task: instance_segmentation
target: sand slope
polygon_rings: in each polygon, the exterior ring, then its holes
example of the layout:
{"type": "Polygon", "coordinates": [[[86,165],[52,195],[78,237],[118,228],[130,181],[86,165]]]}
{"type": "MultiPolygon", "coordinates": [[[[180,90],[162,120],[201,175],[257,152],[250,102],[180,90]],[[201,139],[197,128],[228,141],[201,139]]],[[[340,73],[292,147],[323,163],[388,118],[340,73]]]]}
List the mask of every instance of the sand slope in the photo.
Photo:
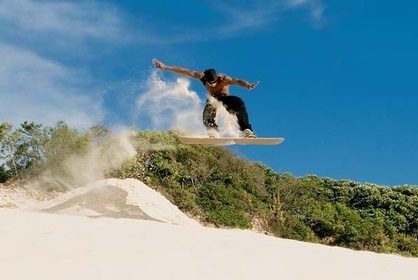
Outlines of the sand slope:
{"type": "Polygon", "coordinates": [[[248,231],[225,230],[191,226],[179,226],[155,221],[105,218],[93,219],[85,217],[25,212],[18,210],[0,210],[0,275],[2,279],[267,279],[339,279],[416,279],[418,272],[418,259],[411,259],[388,255],[382,255],[366,252],[357,252],[349,250],[274,238],[248,231]]]}
{"type": "Polygon", "coordinates": [[[0,206],[0,279],[184,279],[369,279],[418,279],[418,259],[364,252],[281,239],[249,231],[205,228],[185,215],[164,197],[141,182],[133,179],[110,179],[96,182],[77,189],[53,200],[34,205],[33,197],[29,205],[23,202],[28,196],[18,191],[14,193],[10,190],[0,192],[4,204],[0,206]],[[22,209],[6,209],[8,204],[12,207],[22,209]]]}

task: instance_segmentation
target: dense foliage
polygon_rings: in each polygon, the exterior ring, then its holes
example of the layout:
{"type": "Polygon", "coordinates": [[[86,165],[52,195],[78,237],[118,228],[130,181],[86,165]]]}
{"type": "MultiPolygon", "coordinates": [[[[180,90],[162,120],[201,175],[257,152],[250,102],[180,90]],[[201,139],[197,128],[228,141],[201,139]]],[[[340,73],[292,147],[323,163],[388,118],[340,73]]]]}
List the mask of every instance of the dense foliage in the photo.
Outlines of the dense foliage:
{"type": "Polygon", "coordinates": [[[339,181],[315,176],[308,176],[297,178],[289,174],[279,174],[261,164],[250,162],[236,156],[225,148],[197,145],[180,145],[174,132],[141,132],[137,140],[159,145],[160,149],[150,149],[139,150],[137,157],[125,163],[123,167],[112,174],[119,177],[135,177],[160,190],[181,209],[209,223],[220,226],[246,228],[256,227],[274,235],[286,238],[308,241],[357,249],[396,253],[418,256],[418,187],[406,186],[393,188],[359,183],[343,180],[339,181]]]}
{"type": "MultiPolygon", "coordinates": [[[[122,167],[112,171],[107,175],[123,178],[136,178],[159,190],[182,210],[204,222],[222,227],[255,228],[280,237],[379,252],[399,253],[405,255],[418,256],[418,188],[413,186],[385,187],[342,180],[335,180],[314,176],[296,177],[286,173],[280,174],[258,163],[251,162],[238,157],[225,148],[199,145],[180,145],[176,132],[138,132],[134,140],[137,145],[137,156],[125,162],[122,167]]],[[[48,128],[32,123],[24,123],[19,129],[13,129],[9,124],[0,124],[0,183],[11,178],[34,176],[45,170],[51,169],[58,173],[65,175],[65,165],[62,164],[69,155],[84,153],[90,141],[99,141],[110,132],[106,129],[99,126],[83,132],[69,128],[65,123],[59,123],[54,127],[48,128]]]]}

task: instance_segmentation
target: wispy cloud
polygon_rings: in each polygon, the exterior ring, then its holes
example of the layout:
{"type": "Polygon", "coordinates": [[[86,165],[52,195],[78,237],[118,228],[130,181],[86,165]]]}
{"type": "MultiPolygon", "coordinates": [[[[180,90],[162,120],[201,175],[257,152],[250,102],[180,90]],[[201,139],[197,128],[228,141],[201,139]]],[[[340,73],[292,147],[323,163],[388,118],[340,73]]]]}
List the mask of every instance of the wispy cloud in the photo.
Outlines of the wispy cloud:
{"type": "Polygon", "coordinates": [[[324,15],[325,7],[321,1],[317,0],[287,0],[287,6],[290,8],[304,8],[308,9],[312,20],[315,25],[322,25],[324,21],[324,15]]]}
{"type": "Polygon", "coordinates": [[[245,2],[229,0],[230,1],[219,1],[211,2],[213,7],[218,10],[224,15],[227,22],[219,28],[221,32],[224,36],[233,36],[246,31],[255,30],[262,28],[279,19],[281,15],[287,11],[294,9],[307,9],[309,12],[310,18],[316,26],[320,25],[323,21],[324,6],[320,0],[284,0],[280,1],[276,0],[254,0],[245,2]]]}
{"type": "Polygon", "coordinates": [[[124,23],[122,21],[118,10],[111,6],[92,1],[79,2],[59,1],[10,0],[2,0],[0,7],[0,22],[3,27],[12,28],[14,32],[18,31],[23,32],[27,35],[40,36],[45,35],[50,36],[59,36],[53,38],[50,43],[63,39],[70,40],[79,40],[92,39],[109,40],[120,39],[124,23]]]}
{"type": "Polygon", "coordinates": [[[93,124],[99,120],[101,116],[101,110],[99,105],[94,100],[94,88],[78,74],[73,70],[58,63],[43,58],[28,50],[20,49],[14,46],[0,44],[0,120],[4,121],[8,121],[16,124],[26,120],[35,121],[52,124],[60,120],[64,120],[78,127],[85,127],[93,124]]]}
{"type": "Polygon", "coordinates": [[[248,32],[257,31],[267,27],[282,17],[284,13],[299,9],[308,11],[308,18],[314,27],[323,26],[325,8],[320,0],[251,0],[247,1],[231,0],[213,0],[207,2],[208,8],[212,8],[218,15],[215,20],[216,24],[210,24],[197,26],[184,26],[180,27],[175,25],[166,26],[164,30],[170,30],[170,32],[164,32],[171,35],[163,37],[158,37],[155,32],[153,37],[149,35],[153,33],[148,33],[149,42],[166,44],[169,43],[179,43],[191,41],[202,41],[223,39],[226,37],[242,36],[248,32]]]}
{"type": "Polygon", "coordinates": [[[214,8],[215,8],[224,15],[227,22],[223,25],[221,25],[220,30],[223,35],[236,35],[236,34],[246,30],[250,30],[262,27],[278,18],[277,14],[283,9],[281,1],[251,1],[244,3],[238,3],[234,1],[223,1],[221,2],[217,2],[213,4],[214,8]]]}
{"type": "Polygon", "coordinates": [[[97,99],[100,92],[94,84],[94,77],[90,73],[73,68],[70,64],[63,62],[68,56],[85,55],[86,48],[118,42],[124,38],[123,21],[118,10],[111,6],[92,1],[44,1],[22,0],[2,0],[0,4],[0,23],[2,31],[0,35],[0,105],[0,120],[18,123],[26,120],[42,122],[51,124],[60,120],[64,120],[76,127],[85,127],[100,121],[103,109],[97,99]]]}

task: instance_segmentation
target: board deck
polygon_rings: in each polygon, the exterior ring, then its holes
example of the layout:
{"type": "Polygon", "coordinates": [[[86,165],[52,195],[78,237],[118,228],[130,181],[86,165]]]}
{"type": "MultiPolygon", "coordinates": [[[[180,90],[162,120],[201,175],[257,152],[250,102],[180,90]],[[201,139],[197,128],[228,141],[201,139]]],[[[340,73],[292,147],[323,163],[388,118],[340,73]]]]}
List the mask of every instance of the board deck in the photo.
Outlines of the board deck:
{"type": "Polygon", "coordinates": [[[179,137],[180,141],[184,144],[196,144],[219,145],[232,145],[236,144],[251,145],[276,145],[281,144],[284,140],[284,138],[220,138],[198,137],[184,137],[179,137]]]}

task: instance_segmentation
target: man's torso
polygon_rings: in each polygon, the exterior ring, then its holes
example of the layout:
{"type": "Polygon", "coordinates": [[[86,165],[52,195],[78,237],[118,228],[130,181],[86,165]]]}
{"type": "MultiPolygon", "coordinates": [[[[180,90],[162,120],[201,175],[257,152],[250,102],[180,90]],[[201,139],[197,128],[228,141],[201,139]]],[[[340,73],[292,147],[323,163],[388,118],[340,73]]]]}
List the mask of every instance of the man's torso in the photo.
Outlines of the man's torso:
{"type": "Polygon", "coordinates": [[[225,79],[221,77],[218,80],[217,84],[213,87],[210,86],[205,84],[206,85],[204,85],[207,91],[211,96],[228,95],[229,93],[229,82],[225,79]]]}

